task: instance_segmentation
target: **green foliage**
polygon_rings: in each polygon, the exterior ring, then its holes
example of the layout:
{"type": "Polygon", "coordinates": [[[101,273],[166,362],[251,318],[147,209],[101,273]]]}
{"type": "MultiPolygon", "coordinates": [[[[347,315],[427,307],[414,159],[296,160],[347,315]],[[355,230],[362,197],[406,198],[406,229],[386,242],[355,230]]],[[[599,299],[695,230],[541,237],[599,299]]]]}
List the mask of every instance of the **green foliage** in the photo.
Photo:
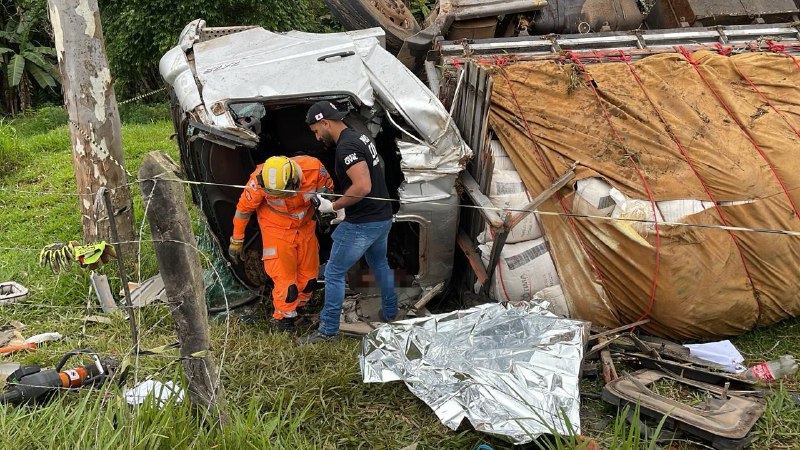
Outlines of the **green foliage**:
{"type": "Polygon", "coordinates": [[[420,26],[423,22],[425,17],[429,15],[431,10],[434,6],[437,0],[410,0],[409,5],[410,10],[420,24],[420,26]]]}
{"type": "Polygon", "coordinates": [[[29,110],[13,119],[8,121],[8,125],[14,128],[19,135],[26,136],[32,136],[42,134],[66,125],[67,123],[67,116],[63,107],[52,107],[44,107],[33,110],[29,110]]]}
{"type": "Polygon", "coordinates": [[[120,118],[121,122],[128,124],[149,124],[171,120],[170,109],[168,103],[141,104],[140,103],[128,103],[130,104],[120,105],[119,108],[120,118]]]}
{"type": "Polygon", "coordinates": [[[0,85],[5,93],[5,108],[7,113],[14,114],[19,110],[23,111],[31,106],[32,102],[31,89],[37,87],[41,89],[51,89],[59,85],[59,76],[56,65],[54,48],[41,45],[39,41],[41,34],[35,29],[42,18],[29,14],[8,15],[4,12],[0,16],[4,24],[3,28],[0,32],[0,66],[6,69],[6,82],[0,85]]]}
{"type": "Polygon", "coordinates": [[[13,128],[6,126],[0,126],[0,173],[8,173],[23,165],[28,158],[28,152],[26,147],[20,145],[19,141],[13,128]]]}
{"type": "MultiPolygon", "coordinates": [[[[139,0],[99,0],[105,44],[118,101],[162,88],[163,82],[158,72],[158,63],[162,55],[175,44],[182,29],[194,19],[203,18],[210,27],[244,25],[259,25],[274,31],[286,31],[292,29],[314,32],[342,31],[341,27],[330,14],[324,0],[225,0],[221,1],[201,0],[186,2],[150,2],[139,0]]],[[[52,32],[47,14],[47,0],[27,0],[1,1],[6,12],[0,15],[0,59],[5,60],[3,86],[9,80],[24,84],[28,79],[31,84],[22,105],[24,109],[34,102],[53,102],[58,100],[57,84],[58,76],[51,70],[53,65],[52,32]],[[6,38],[18,39],[23,37],[16,29],[8,31],[7,26],[12,20],[27,27],[29,45],[23,53],[16,44],[8,44],[6,38]],[[22,56],[11,63],[17,54],[22,56]]],[[[7,105],[5,114],[16,114],[19,108],[7,105]]],[[[161,99],[147,98],[147,102],[161,99]]]]}

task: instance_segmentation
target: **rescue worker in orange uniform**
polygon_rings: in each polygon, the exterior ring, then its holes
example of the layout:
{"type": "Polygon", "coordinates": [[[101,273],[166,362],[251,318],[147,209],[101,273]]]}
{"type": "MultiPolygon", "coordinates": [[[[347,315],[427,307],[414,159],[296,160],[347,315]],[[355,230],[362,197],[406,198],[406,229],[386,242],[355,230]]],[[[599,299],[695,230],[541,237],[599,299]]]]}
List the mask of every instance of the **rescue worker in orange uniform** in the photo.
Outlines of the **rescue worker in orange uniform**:
{"type": "Polygon", "coordinates": [[[317,280],[319,265],[318,241],[315,234],[314,205],[316,192],[333,192],[333,183],[324,166],[318,159],[308,156],[287,157],[275,156],[268,159],[252,173],[238,202],[233,222],[233,231],[228,252],[234,262],[241,259],[243,249],[245,228],[252,214],[256,213],[263,244],[262,258],[265,271],[274,283],[272,295],[274,309],[273,321],[281,331],[293,330],[297,316],[296,308],[305,305],[317,287],[321,287],[317,280]]]}

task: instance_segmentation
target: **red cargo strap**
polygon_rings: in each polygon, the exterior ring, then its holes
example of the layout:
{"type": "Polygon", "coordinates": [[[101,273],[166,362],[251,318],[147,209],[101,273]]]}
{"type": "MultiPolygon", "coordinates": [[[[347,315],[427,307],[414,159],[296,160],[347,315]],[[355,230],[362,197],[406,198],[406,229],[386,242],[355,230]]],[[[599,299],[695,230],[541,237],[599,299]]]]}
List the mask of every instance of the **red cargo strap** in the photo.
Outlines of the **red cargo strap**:
{"type": "MultiPolygon", "coordinates": [[[[639,175],[650,201],[653,214],[655,229],[655,246],[656,250],[655,259],[655,264],[650,296],[648,306],[641,316],[637,321],[640,321],[649,315],[654,305],[657,288],[657,283],[660,266],[661,243],[660,238],[660,228],[656,208],[656,203],[649,184],[644,174],[639,165],[631,155],[626,155],[639,175]]],[[[592,79],[587,69],[580,59],[569,54],[575,64],[579,66],[584,73],[588,84],[591,88],[606,120],[615,137],[624,150],[626,148],[625,144],[621,136],[612,122],[609,114],[595,84],[592,79]]],[[[624,54],[621,53],[620,60],[628,64],[624,54]]]]}
{"type": "MultiPolygon", "coordinates": [[[[697,62],[693,61],[691,55],[684,47],[680,47],[681,54],[694,66],[695,70],[706,85],[726,111],[728,115],[737,125],[761,157],[767,164],[774,177],[775,177],[788,200],[797,218],[800,219],[800,214],[789,192],[787,187],[774,166],[748,129],[734,113],[732,109],[725,101],[717,90],[713,86],[699,68],[697,62]]],[[[738,72],[743,76],[742,72],[738,72]]]]}
{"type": "MultiPolygon", "coordinates": [[[[542,149],[532,130],[531,130],[515,91],[511,80],[505,68],[500,66],[500,70],[504,77],[508,86],[514,102],[518,111],[517,119],[523,123],[529,138],[532,141],[537,159],[542,168],[550,181],[554,182],[556,178],[546,163],[542,149]]],[[[571,215],[571,211],[562,195],[557,192],[555,195],[562,210],[565,214],[571,230],[583,251],[598,280],[605,291],[605,281],[596,263],[589,252],[588,248],[576,226],[575,222],[575,218],[571,215]]],[[[616,311],[609,309],[609,312],[616,316],[616,311]]]]}

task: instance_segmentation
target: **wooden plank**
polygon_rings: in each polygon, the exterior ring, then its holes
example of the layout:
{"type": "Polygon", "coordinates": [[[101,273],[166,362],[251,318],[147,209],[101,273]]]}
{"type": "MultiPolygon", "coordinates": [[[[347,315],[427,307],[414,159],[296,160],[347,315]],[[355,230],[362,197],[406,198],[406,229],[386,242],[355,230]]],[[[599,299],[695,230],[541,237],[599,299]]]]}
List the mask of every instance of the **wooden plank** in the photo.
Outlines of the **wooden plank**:
{"type": "Polygon", "coordinates": [[[626,325],[589,336],[589,341],[596,340],[600,338],[604,338],[621,332],[626,331],[632,328],[649,323],[651,319],[645,319],[626,325]]]}
{"type": "Polygon", "coordinates": [[[462,137],[472,148],[471,135],[472,137],[473,117],[475,106],[475,93],[476,75],[477,71],[476,66],[472,60],[467,63],[467,76],[465,80],[465,107],[463,110],[463,116],[462,118],[464,126],[462,129],[462,137]]]}
{"type": "Polygon", "coordinates": [[[341,323],[339,327],[341,333],[345,335],[354,336],[363,336],[369,333],[376,328],[369,323],[361,321],[362,322],[348,323],[341,323]]]}
{"type": "Polygon", "coordinates": [[[460,78],[461,85],[458,92],[459,96],[459,100],[457,108],[457,115],[454,117],[457,117],[459,130],[463,130],[465,125],[464,118],[465,120],[465,113],[467,95],[466,95],[468,80],[469,70],[466,64],[461,70],[460,78]]]}
{"type": "Polygon", "coordinates": [[[445,282],[441,282],[422,295],[419,299],[413,306],[412,310],[418,311],[423,308],[438,294],[442,291],[445,285],[445,282]]]}
{"type": "Polygon", "coordinates": [[[510,231],[510,227],[504,226],[501,232],[495,235],[491,253],[489,263],[486,269],[488,276],[486,283],[482,285],[481,291],[485,294],[488,294],[488,288],[491,281],[500,258],[501,253],[510,231]]]}
{"type": "MultiPolygon", "coordinates": [[[[606,384],[610,383],[612,381],[617,379],[618,377],[610,351],[608,348],[604,348],[600,353],[601,360],[602,364],[602,371],[604,380],[606,384]]],[[[599,343],[604,345],[606,342],[605,338],[600,338],[599,343]]]]}
{"type": "Polygon", "coordinates": [[[486,81],[484,97],[482,107],[483,107],[482,120],[480,131],[481,140],[479,144],[479,151],[486,152],[489,147],[490,138],[489,137],[489,112],[491,104],[491,95],[493,83],[493,78],[489,76],[488,72],[484,71],[486,74],[486,81]]]}
{"type": "Polygon", "coordinates": [[[482,261],[475,248],[475,246],[471,239],[466,234],[462,229],[458,234],[457,238],[457,242],[459,246],[465,254],[477,278],[477,280],[482,286],[486,284],[489,278],[482,261]]]}
{"type": "Polygon", "coordinates": [[[472,175],[465,171],[461,173],[461,181],[465,191],[475,205],[479,207],[479,210],[485,219],[493,226],[498,228],[504,226],[504,221],[487,196],[480,191],[480,187],[472,176],[472,175]]]}
{"type": "Polygon", "coordinates": [[[471,141],[471,146],[474,151],[480,151],[482,144],[482,138],[484,119],[486,112],[485,108],[486,104],[485,92],[487,79],[487,75],[485,69],[476,65],[477,71],[477,76],[475,94],[475,107],[472,116],[473,125],[471,141]]]}
{"type": "Polygon", "coordinates": [[[515,214],[508,224],[510,230],[512,229],[517,225],[526,217],[553,195],[560,189],[569,183],[575,176],[575,169],[577,161],[570,169],[556,180],[553,184],[538,195],[526,206],[522,208],[524,210],[515,214]]]}

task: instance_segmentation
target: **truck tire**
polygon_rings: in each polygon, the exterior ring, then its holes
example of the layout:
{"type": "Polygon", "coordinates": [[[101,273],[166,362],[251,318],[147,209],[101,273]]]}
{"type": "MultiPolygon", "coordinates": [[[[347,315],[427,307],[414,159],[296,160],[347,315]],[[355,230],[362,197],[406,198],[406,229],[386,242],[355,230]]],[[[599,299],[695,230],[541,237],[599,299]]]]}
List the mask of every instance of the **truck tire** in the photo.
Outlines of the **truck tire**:
{"type": "Polygon", "coordinates": [[[417,33],[420,29],[419,25],[402,0],[325,0],[333,16],[348,30],[357,30],[375,27],[382,27],[386,33],[386,49],[395,54],[400,50],[405,39],[417,33]]]}

